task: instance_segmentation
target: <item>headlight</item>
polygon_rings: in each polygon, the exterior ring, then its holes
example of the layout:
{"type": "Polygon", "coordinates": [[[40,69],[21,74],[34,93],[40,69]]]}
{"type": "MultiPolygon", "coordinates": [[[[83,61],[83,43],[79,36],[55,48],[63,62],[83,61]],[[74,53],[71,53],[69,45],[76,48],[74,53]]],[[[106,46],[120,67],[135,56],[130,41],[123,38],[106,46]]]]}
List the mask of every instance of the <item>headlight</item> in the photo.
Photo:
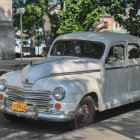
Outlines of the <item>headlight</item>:
{"type": "Polygon", "coordinates": [[[64,89],[61,87],[56,87],[53,92],[53,96],[55,100],[60,101],[64,99],[65,98],[65,94],[66,94],[64,89]]]}
{"type": "Polygon", "coordinates": [[[4,92],[6,90],[7,86],[7,82],[4,80],[0,80],[0,91],[4,92]]]}

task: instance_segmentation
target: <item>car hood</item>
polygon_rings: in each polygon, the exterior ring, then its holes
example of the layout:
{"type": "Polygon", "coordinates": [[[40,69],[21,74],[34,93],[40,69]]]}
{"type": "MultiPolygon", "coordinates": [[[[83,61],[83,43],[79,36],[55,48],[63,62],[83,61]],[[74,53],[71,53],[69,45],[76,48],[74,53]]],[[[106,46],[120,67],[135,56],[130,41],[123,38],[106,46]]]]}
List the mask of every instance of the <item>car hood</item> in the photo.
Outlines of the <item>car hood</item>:
{"type": "Polygon", "coordinates": [[[72,75],[78,73],[82,73],[98,71],[100,70],[100,67],[96,60],[92,59],[83,58],[75,57],[51,57],[40,61],[35,62],[32,64],[28,65],[22,70],[21,77],[22,82],[26,84],[34,84],[38,79],[48,77],[57,76],[68,75],[72,75]]]}

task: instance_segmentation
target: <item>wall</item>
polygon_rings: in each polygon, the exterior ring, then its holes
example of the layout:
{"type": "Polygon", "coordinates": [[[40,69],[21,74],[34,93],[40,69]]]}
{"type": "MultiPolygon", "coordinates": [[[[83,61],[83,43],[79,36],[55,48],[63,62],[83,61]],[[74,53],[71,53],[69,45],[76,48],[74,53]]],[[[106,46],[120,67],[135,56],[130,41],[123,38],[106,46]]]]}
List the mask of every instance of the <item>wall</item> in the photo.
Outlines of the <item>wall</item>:
{"type": "Polygon", "coordinates": [[[99,31],[101,32],[107,31],[110,32],[123,33],[124,34],[128,33],[127,30],[126,30],[121,27],[120,26],[114,19],[113,16],[109,15],[103,15],[105,16],[101,15],[100,18],[100,22],[104,22],[98,26],[99,28],[102,27],[106,22],[107,24],[108,25],[106,29],[103,29],[99,31]]]}
{"type": "Polygon", "coordinates": [[[15,41],[14,35],[15,35],[13,26],[12,17],[12,0],[0,0],[0,59],[11,59],[15,57],[15,46],[14,39],[15,41]]]}
{"type": "MultiPolygon", "coordinates": [[[[106,16],[100,16],[100,22],[104,22],[107,23],[107,28],[106,29],[102,29],[101,32],[107,31],[111,32],[112,28],[113,20],[112,16],[108,15],[104,15],[106,16]]],[[[103,23],[98,26],[100,27],[104,26],[104,23],[103,23]]]]}

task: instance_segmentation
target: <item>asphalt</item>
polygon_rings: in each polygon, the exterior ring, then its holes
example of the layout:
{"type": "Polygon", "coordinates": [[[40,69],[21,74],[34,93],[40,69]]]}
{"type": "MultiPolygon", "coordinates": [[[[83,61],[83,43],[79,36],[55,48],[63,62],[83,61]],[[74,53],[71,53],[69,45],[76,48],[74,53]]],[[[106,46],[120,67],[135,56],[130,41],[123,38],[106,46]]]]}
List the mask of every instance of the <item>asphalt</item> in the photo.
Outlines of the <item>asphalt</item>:
{"type": "Polygon", "coordinates": [[[80,129],[73,131],[70,130],[68,124],[66,123],[61,123],[42,121],[38,120],[26,119],[20,122],[11,122],[6,120],[0,112],[0,140],[140,140],[140,101],[131,104],[120,107],[113,109],[101,112],[96,112],[95,123],[91,126],[80,129]]]}
{"type": "MultiPolygon", "coordinates": [[[[0,115],[0,140],[20,139],[36,139],[65,140],[140,140],[140,101],[135,103],[127,105],[115,109],[104,111],[106,112],[98,113],[96,115],[96,119],[94,124],[90,126],[73,131],[69,131],[69,130],[65,124],[48,123],[44,126],[45,122],[39,121],[37,121],[27,120],[19,124],[7,123],[1,115],[1,112],[0,115]]],[[[32,59],[28,60],[24,59],[25,60],[1,60],[0,63],[0,75],[8,71],[21,69],[31,61],[38,60],[36,59],[32,59]]]]}
{"type": "MultiPolygon", "coordinates": [[[[98,123],[92,125],[87,127],[83,128],[70,132],[64,134],[56,137],[56,136],[51,138],[51,140],[140,140],[140,102],[138,102],[134,105],[138,105],[138,109],[137,109],[133,111],[127,112],[121,115],[116,116],[98,123]]],[[[130,107],[131,109],[131,103],[130,105],[124,106],[118,109],[125,109],[125,107],[130,107]]],[[[105,113],[104,114],[105,116],[105,113]]]]}

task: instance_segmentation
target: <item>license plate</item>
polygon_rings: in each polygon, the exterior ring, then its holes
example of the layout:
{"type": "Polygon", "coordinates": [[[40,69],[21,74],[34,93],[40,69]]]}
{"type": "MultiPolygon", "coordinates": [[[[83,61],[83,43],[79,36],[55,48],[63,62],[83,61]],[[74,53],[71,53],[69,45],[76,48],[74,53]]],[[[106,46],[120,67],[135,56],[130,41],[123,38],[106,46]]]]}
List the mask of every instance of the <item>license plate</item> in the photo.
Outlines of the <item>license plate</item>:
{"type": "Polygon", "coordinates": [[[26,106],[27,104],[26,103],[18,102],[13,102],[12,105],[12,111],[26,112],[26,106]]]}

